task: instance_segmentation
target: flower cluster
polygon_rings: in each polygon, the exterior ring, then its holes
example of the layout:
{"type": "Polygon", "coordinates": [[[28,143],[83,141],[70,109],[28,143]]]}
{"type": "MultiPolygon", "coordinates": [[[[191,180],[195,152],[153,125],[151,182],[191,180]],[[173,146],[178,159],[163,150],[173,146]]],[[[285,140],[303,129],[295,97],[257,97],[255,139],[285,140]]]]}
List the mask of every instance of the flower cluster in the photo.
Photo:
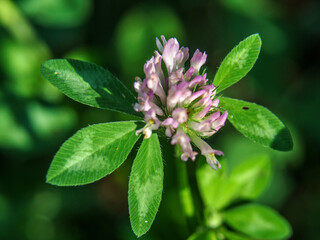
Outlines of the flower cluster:
{"type": "Polygon", "coordinates": [[[193,150],[191,142],[201,151],[201,154],[205,156],[208,163],[212,168],[221,167],[215,155],[222,155],[222,152],[211,148],[201,137],[207,137],[211,136],[219,130],[225,123],[228,113],[226,110],[222,115],[218,109],[219,99],[215,99],[216,91],[216,86],[209,84],[206,73],[199,74],[200,69],[206,62],[207,54],[200,52],[197,48],[190,61],[190,67],[186,71],[184,65],[189,57],[189,49],[184,47],[179,48],[179,44],[176,38],[172,38],[167,41],[164,36],[161,36],[162,44],[157,37],[156,42],[159,51],[155,51],[154,56],[144,64],[144,69],[145,77],[143,81],[140,77],[136,77],[134,85],[135,90],[138,94],[138,102],[134,107],[135,111],[143,112],[146,125],[141,129],[136,131],[136,135],[143,133],[145,138],[149,138],[154,130],[164,126],[166,136],[171,137],[171,144],[177,144],[181,146],[182,152],[181,159],[187,161],[189,158],[194,161],[198,153],[193,150]],[[167,70],[162,70],[162,61],[163,61],[167,70]]]}

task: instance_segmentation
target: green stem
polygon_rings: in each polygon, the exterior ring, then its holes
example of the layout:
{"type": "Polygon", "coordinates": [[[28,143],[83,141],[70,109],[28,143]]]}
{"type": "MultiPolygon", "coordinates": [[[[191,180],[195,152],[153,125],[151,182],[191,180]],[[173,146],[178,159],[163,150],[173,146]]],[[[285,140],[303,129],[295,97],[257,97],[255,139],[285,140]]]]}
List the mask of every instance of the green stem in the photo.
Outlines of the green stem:
{"type": "Polygon", "coordinates": [[[180,149],[176,148],[176,168],[178,181],[178,185],[179,191],[178,191],[183,213],[184,213],[190,233],[191,234],[196,231],[197,228],[203,224],[203,204],[198,187],[196,177],[196,166],[194,162],[185,162],[181,161],[180,157],[181,153],[180,149]]]}

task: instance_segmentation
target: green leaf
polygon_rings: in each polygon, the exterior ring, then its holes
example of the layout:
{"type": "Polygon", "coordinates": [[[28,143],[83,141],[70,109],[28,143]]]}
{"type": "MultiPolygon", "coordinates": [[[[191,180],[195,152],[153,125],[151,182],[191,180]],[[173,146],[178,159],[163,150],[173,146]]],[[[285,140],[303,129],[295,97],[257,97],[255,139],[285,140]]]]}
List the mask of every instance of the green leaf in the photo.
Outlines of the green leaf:
{"type": "Polygon", "coordinates": [[[252,200],[258,197],[265,189],[269,182],[270,178],[271,166],[269,157],[265,155],[258,156],[245,161],[239,165],[228,175],[228,168],[226,165],[226,160],[222,161],[222,168],[214,173],[208,164],[204,164],[197,169],[197,176],[199,188],[203,201],[206,207],[206,215],[207,225],[213,227],[220,224],[219,214],[216,212],[231,204],[232,202],[243,199],[248,200],[252,200]]]}
{"type": "Polygon", "coordinates": [[[133,107],[136,101],[132,93],[126,88],[124,84],[120,81],[107,70],[97,65],[77,60],[65,59],[53,59],[47,61],[42,64],[41,69],[42,75],[67,96],[78,102],[94,107],[106,109],[125,113],[135,115],[141,117],[141,113],[134,111],[133,107]]]}
{"type": "Polygon", "coordinates": [[[225,89],[237,82],[245,76],[251,69],[255,63],[257,59],[260,52],[261,44],[261,40],[259,34],[253,34],[242,41],[234,48],[232,50],[225,58],[221,64],[216,75],[214,79],[213,84],[217,86],[217,92],[220,92],[225,89]]]}
{"type": "Polygon", "coordinates": [[[197,169],[197,175],[199,190],[206,208],[205,212],[207,225],[214,228],[221,223],[218,211],[226,207],[235,201],[243,199],[248,200],[252,200],[256,198],[264,191],[270,180],[271,165],[269,157],[262,155],[263,156],[258,156],[245,161],[239,165],[228,175],[228,168],[226,164],[226,160],[222,161],[222,168],[214,173],[208,164],[204,164],[197,169]]]}
{"type": "Polygon", "coordinates": [[[293,144],[291,136],[289,131],[281,121],[270,111],[266,108],[257,104],[235,99],[230,98],[220,97],[220,105],[224,110],[228,110],[229,114],[228,119],[239,132],[253,141],[274,149],[282,151],[287,151],[292,150],[293,144]]]}
{"type": "MultiPolygon", "coordinates": [[[[225,159],[221,162],[222,168],[218,171],[213,171],[211,167],[207,164],[202,164],[197,170],[196,175],[200,193],[206,208],[208,208],[208,214],[211,215],[211,210],[218,210],[227,205],[230,201],[233,195],[234,189],[233,191],[234,186],[229,184],[228,180],[227,169],[228,169],[225,159]]],[[[211,227],[216,224],[216,220],[213,221],[209,215],[207,221],[215,223],[210,223],[211,227]]]]}
{"type": "Polygon", "coordinates": [[[222,239],[235,240],[248,240],[253,239],[246,236],[240,235],[241,234],[230,231],[226,230],[228,229],[222,228],[219,230],[219,234],[222,234],[225,238],[222,239]]]}
{"type": "Polygon", "coordinates": [[[80,130],[63,144],[56,154],[52,162],[47,175],[47,182],[59,186],[70,186],[87,184],[98,180],[111,173],[121,165],[127,157],[139,137],[135,135],[135,131],[137,123],[133,121],[126,122],[118,122],[98,124],[89,126],[80,130]]]}
{"type": "Polygon", "coordinates": [[[135,234],[139,237],[146,233],[152,225],[159,207],[161,199],[163,186],[163,166],[159,141],[157,135],[155,133],[148,139],[144,139],[135,159],[133,164],[129,181],[129,193],[128,197],[129,201],[129,210],[131,226],[135,234]]]}
{"type": "Polygon", "coordinates": [[[271,165],[269,157],[265,155],[261,156],[255,157],[244,162],[239,165],[231,172],[229,181],[233,184],[238,186],[238,191],[236,195],[237,198],[241,198],[245,199],[252,200],[258,197],[265,189],[270,181],[271,165]]]}
{"type": "Polygon", "coordinates": [[[281,216],[277,212],[270,208],[262,205],[254,204],[248,204],[228,210],[224,214],[224,218],[226,223],[233,228],[238,231],[248,235],[255,238],[262,239],[281,239],[290,237],[292,231],[289,223],[281,216]]]}

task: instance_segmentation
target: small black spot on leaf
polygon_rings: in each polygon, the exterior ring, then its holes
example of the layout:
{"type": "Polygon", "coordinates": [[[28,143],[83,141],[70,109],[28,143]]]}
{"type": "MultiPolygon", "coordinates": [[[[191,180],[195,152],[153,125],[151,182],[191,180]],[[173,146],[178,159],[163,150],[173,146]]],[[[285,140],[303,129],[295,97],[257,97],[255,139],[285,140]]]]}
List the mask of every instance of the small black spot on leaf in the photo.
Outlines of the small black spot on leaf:
{"type": "Polygon", "coordinates": [[[249,110],[249,107],[243,106],[245,107],[242,107],[243,110],[249,110]]]}

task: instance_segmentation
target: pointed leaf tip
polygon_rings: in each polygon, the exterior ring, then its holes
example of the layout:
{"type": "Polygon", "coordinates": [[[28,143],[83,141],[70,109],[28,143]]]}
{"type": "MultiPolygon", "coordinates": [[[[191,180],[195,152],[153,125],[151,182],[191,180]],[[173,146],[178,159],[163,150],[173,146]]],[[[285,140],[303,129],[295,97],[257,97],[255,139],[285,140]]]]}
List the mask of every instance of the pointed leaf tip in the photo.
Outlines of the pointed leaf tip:
{"type": "Polygon", "coordinates": [[[248,37],[242,41],[235,47],[231,51],[224,59],[221,64],[213,81],[213,84],[217,86],[217,92],[220,92],[234,84],[240,80],[251,70],[255,63],[259,55],[261,47],[262,42],[259,34],[253,34],[248,37]]]}
{"type": "Polygon", "coordinates": [[[44,78],[49,81],[63,93],[72,99],[86,105],[94,107],[116,111],[141,117],[141,113],[134,111],[133,107],[136,101],[134,95],[126,88],[124,84],[108,71],[102,67],[92,63],[89,63],[78,60],[68,59],[52,59],[45,62],[41,65],[41,72],[44,78]]]}

